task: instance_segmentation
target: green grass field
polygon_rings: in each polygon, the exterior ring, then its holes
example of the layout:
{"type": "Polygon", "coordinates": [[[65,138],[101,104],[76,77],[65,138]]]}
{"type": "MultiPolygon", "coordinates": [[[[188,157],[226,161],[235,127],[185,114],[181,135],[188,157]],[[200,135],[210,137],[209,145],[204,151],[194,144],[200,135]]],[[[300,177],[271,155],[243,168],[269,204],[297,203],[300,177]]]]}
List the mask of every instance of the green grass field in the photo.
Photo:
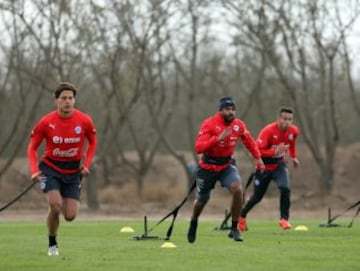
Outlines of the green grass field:
{"type": "MultiPolygon", "coordinates": [[[[279,228],[276,221],[250,221],[251,230],[244,234],[245,242],[235,242],[227,237],[227,231],[214,231],[214,227],[219,225],[221,221],[200,221],[196,244],[187,244],[186,235],[188,223],[184,221],[176,221],[172,241],[177,248],[160,248],[165,241],[161,240],[133,241],[130,237],[143,234],[143,221],[102,221],[98,222],[76,221],[68,224],[62,221],[58,238],[60,256],[47,257],[47,240],[45,222],[0,222],[0,271],[15,270],[53,270],[104,270],[108,271],[117,270],[164,270],[168,271],[179,270],[197,271],[204,270],[274,270],[278,271],[331,270],[360,270],[359,250],[360,246],[360,226],[357,219],[352,228],[318,228],[319,221],[292,221],[293,225],[306,225],[310,231],[284,231],[279,228]],[[120,228],[129,226],[135,229],[135,233],[120,233],[120,228]]],[[[165,221],[150,234],[164,237],[170,222],[165,221]]],[[[149,221],[149,229],[154,225],[154,221],[149,221]]],[[[336,221],[340,223],[346,224],[350,221],[336,221]]]]}

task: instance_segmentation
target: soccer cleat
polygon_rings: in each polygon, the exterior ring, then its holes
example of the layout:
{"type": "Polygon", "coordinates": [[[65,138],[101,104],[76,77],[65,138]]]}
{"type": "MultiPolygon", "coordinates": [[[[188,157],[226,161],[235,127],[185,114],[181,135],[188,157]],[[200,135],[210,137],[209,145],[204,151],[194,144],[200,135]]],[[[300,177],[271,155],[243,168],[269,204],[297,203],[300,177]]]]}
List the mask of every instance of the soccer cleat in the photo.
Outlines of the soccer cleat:
{"type": "Polygon", "coordinates": [[[237,228],[232,228],[229,232],[228,237],[234,239],[234,241],[243,241],[243,239],[240,233],[237,228]]]}
{"type": "Polygon", "coordinates": [[[187,237],[189,243],[194,243],[196,239],[197,222],[197,220],[191,220],[190,225],[188,232],[187,237]]]}
{"type": "Polygon", "coordinates": [[[48,250],[48,256],[58,256],[59,254],[59,253],[57,245],[52,245],[54,246],[50,246],[48,250]]]}
{"type": "Polygon", "coordinates": [[[238,220],[238,222],[237,227],[240,232],[243,232],[248,230],[247,223],[246,224],[246,219],[247,218],[243,217],[240,216],[238,220]]]}
{"type": "Polygon", "coordinates": [[[285,219],[281,219],[279,222],[280,228],[281,226],[284,230],[288,229],[291,229],[291,224],[285,219]]]}

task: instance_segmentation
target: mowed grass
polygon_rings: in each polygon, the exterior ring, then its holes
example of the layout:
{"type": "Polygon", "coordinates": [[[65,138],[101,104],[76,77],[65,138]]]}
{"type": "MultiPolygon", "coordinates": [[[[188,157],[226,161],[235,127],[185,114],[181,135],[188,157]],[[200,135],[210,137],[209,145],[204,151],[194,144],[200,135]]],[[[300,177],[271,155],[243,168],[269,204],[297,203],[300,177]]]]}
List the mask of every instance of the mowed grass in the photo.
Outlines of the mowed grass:
{"type": "MultiPolygon", "coordinates": [[[[235,242],[227,237],[227,231],[217,231],[213,230],[221,221],[200,221],[196,242],[190,245],[186,239],[186,234],[188,225],[188,221],[176,221],[171,241],[175,244],[177,248],[161,248],[164,240],[133,241],[130,237],[143,234],[143,221],[101,221],[97,222],[79,221],[68,223],[62,221],[58,238],[60,249],[60,256],[47,257],[47,239],[45,222],[0,222],[0,270],[50,270],[54,271],[59,270],[65,271],[78,270],[164,270],[168,271],[181,270],[195,271],[208,270],[274,270],[279,271],[328,270],[360,270],[360,260],[359,256],[360,242],[360,227],[358,219],[351,228],[318,228],[319,221],[292,221],[293,225],[306,225],[310,231],[284,231],[279,228],[276,221],[250,221],[250,230],[244,234],[245,242],[235,242]],[[120,233],[120,228],[128,226],[132,227],[136,233],[120,233]]],[[[170,223],[166,221],[151,231],[151,235],[164,236],[170,223]]],[[[149,228],[153,227],[156,221],[149,221],[149,228]]],[[[336,221],[345,225],[349,221],[336,221]]]]}

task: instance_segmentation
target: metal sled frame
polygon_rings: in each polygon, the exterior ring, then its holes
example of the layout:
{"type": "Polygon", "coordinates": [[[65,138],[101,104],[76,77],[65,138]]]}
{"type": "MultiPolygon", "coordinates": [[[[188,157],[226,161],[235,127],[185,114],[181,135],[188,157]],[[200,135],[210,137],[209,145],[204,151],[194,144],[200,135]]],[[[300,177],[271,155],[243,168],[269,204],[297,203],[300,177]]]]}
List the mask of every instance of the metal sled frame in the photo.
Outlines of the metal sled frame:
{"type": "Polygon", "coordinates": [[[160,240],[161,238],[157,236],[154,236],[148,235],[148,233],[147,218],[148,217],[144,216],[144,234],[143,234],[139,236],[133,236],[132,239],[135,240],[160,240]]]}
{"type": "Polygon", "coordinates": [[[231,215],[231,213],[226,210],[228,209],[225,209],[225,215],[224,219],[221,224],[221,225],[214,228],[214,230],[221,231],[227,230],[231,229],[231,226],[228,225],[228,221],[231,215]]]}
{"type": "Polygon", "coordinates": [[[320,224],[319,227],[324,227],[328,228],[333,227],[342,227],[342,225],[338,224],[336,224],[332,223],[333,220],[331,216],[331,208],[328,208],[328,219],[327,223],[320,224]]]}

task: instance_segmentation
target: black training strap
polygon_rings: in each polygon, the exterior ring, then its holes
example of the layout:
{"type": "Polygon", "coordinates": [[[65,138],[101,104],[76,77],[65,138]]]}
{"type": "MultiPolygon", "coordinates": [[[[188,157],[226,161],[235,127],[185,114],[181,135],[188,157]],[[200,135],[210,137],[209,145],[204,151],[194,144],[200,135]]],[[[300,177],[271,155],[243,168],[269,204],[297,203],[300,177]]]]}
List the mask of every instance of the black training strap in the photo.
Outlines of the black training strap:
{"type": "Polygon", "coordinates": [[[355,218],[356,218],[360,211],[360,206],[359,206],[356,212],[348,226],[350,228],[351,228],[355,218]]]}
{"type": "MultiPolygon", "coordinates": [[[[330,219],[329,218],[328,224],[332,223],[334,220],[341,216],[348,211],[354,208],[358,205],[360,205],[360,199],[359,201],[355,203],[349,207],[343,212],[341,214],[337,215],[330,219]]],[[[357,215],[359,211],[358,209],[358,212],[355,214],[357,215]]]]}
{"type": "Polygon", "coordinates": [[[255,177],[255,173],[257,172],[253,172],[249,175],[244,191],[244,196],[245,198],[245,194],[247,189],[250,185],[254,179],[255,177]]]}
{"type": "Polygon", "coordinates": [[[283,162],[284,161],[284,157],[261,157],[264,164],[266,165],[275,164],[279,164],[283,162]]]}
{"type": "Polygon", "coordinates": [[[20,193],[9,202],[0,208],[0,212],[4,210],[10,206],[18,200],[28,192],[36,183],[37,182],[32,182],[25,190],[20,193]]]}
{"type": "Polygon", "coordinates": [[[196,186],[196,181],[194,181],[188,193],[184,199],[182,201],[175,209],[170,212],[165,216],[152,228],[148,231],[150,232],[156,227],[173,214],[173,218],[170,226],[168,229],[165,240],[169,240],[173,230],[175,220],[177,216],[179,210],[185,203],[188,199],[192,192],[196,186]]]}
{"type": "Polygon", "coordinates": [[[231,156],[221,157],[217,157],[209,156],[205,154],[203,154],[202,157],[203,162],[207,164],[218,165],[224,165],[228,163],[232,160],[232,158],[231,156]]]}

